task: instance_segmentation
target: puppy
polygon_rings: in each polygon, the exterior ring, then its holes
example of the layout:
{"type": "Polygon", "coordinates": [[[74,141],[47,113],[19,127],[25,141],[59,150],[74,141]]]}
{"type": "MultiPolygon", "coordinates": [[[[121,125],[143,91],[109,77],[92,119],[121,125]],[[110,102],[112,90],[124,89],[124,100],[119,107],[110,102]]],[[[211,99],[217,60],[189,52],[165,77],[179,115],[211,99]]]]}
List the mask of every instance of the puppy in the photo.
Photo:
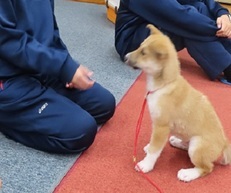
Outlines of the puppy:
{"type": "Polygon", "coordinates": [[[125,62],[134,68],[138,68],[147,74],[147,91],[150,93],[147,97],[147,102],[152,121],[152,133],[149,144],[143,148],[146,153],[145,158],[136,165],[136,170],[146,173],[152,170],[165,145],[169,139],[170,144],[175,147],[187,150],[191,161],[195,167],[186,169],[179,170],[177,176],[179,180],[186,182],[196,179],[212,172],[215,162],[220,158],[219,163],[226,165],[231,163],[231,147],[223,131],[222,125],[213,107],[206,96],[192,87],[180,74],[180,64],[177,53],[174,46],[168,37],[160,32],[157,28],[149,24],[147,27],[150,29],[150,35],[140,46],[137,50],[129,53],[125,56],[125,62]]]}

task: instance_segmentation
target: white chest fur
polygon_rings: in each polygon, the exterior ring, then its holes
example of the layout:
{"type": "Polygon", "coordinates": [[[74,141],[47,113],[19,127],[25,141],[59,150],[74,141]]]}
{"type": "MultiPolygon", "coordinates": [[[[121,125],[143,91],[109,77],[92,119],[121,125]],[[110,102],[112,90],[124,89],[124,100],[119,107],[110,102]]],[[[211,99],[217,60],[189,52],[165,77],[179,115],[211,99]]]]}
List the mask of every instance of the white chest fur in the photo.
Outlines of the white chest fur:
{"type": "Polygon", "coordinates": [[[153,94],[149,94],[147,97],[147,101],[148,107],[151,117],[152,121],[153,120],[158,117],[161,116],[161,110],[159,106],[158,105],[158,100],[160,96],[155,93],[151,93],[153,94]]]}
{"type": "Polygon", "coordinates": [[[157,117],[161,116],[161,109],[158,104],[160,98],[162,94],[162,91],[158,89],[155,85],[153,80],[151,76],[147,76],[147,90],[153,92],[151,93],[147,96],[147,102],[149,110],[152,120],[156,118],[157,117]]]}

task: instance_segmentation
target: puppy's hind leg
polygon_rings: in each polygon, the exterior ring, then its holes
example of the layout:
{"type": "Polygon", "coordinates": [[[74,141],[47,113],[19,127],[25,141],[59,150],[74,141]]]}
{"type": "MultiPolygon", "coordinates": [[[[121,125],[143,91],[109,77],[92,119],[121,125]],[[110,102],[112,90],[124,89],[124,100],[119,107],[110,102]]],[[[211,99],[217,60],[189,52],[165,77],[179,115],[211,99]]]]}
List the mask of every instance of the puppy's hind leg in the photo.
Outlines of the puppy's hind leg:
{"type": "Polygon", "coordinates": [[[140,171],[140,170],[145,173],[146,173],[152,170],[166,143],[168,139],[169,133],[169,127],[167,126],[156,126],[153,130],[150,142],[149,144],[145,146],[144,150],[146,153],[146,154],[145,158],[136,165],[135,169],[138,171],[140,171]]]}
{"type": "Polygon", "coordinates": [[[190,140],[189,144],[189,148],[188,150],[189,156],[191,160],[195,167],[193,168],[183,169],[179,170],[177,175],[178,179],[182,181],[187,182],[194,180],[200,177],[208,174],[211,172],[212,172],[214,166],[213,161],[216,159],[213,159],[210,155],[211,152],[209,151],[207,146],[204,145],[201,138],[199,137],[194,137],[190,140]]]}
{"type": "Polygon", "coordinates": [[[231,143],[230,145],[228,141],[227,140],[225,147],[223,151],[222,159],[220,160],[220,164],[225,165],[231,164],[231,143]]]}
{"type": "Polygon", "coordinates": [[[175,136],[171,136],[169,139],[169,144],[170,142],[171,146],[184,150],[188,150],[188,143],[184,142],[179,138],[178,138],[175,136]]]}

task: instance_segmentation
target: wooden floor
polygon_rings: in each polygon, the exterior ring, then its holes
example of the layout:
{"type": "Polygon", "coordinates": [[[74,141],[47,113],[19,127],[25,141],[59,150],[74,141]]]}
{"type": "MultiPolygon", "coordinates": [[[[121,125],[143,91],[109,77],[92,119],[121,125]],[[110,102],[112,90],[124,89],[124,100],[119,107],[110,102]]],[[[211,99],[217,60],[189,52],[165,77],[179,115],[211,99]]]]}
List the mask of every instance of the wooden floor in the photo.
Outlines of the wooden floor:
{"type": "Polygon", "coordinates": [[[222,4],[221,2],[221,5],[227,8],[227,10],[228,8],[231,13],[231,5],[229,4],[222,4]]]}

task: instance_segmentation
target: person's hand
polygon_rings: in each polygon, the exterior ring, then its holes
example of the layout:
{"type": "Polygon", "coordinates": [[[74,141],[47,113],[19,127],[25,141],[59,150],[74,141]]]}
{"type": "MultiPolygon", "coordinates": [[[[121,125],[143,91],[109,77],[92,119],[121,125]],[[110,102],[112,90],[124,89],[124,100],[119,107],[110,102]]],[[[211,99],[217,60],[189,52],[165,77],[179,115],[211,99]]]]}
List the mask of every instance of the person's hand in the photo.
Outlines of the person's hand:
{"type": "Polygon", "coordinates": [[[75,88],[77,89],[84,90],[88,89],[92,87],[95,81],[92,80],[91,77],[93,74],[94,73],[87,68],[82,65],[80,65],[76,71],[73,77],[71,82],[66,84],[66,88],[75,88]]]}
{"type": "Polygon", "coordinates": [[[216,36],[221,37],[231,38],[231,22],[228,16],[229,15],[223,15],[220,17],[218,17],[216,23],[217,21],[217,26],[219,29],[216,34],[216,36]]]}

